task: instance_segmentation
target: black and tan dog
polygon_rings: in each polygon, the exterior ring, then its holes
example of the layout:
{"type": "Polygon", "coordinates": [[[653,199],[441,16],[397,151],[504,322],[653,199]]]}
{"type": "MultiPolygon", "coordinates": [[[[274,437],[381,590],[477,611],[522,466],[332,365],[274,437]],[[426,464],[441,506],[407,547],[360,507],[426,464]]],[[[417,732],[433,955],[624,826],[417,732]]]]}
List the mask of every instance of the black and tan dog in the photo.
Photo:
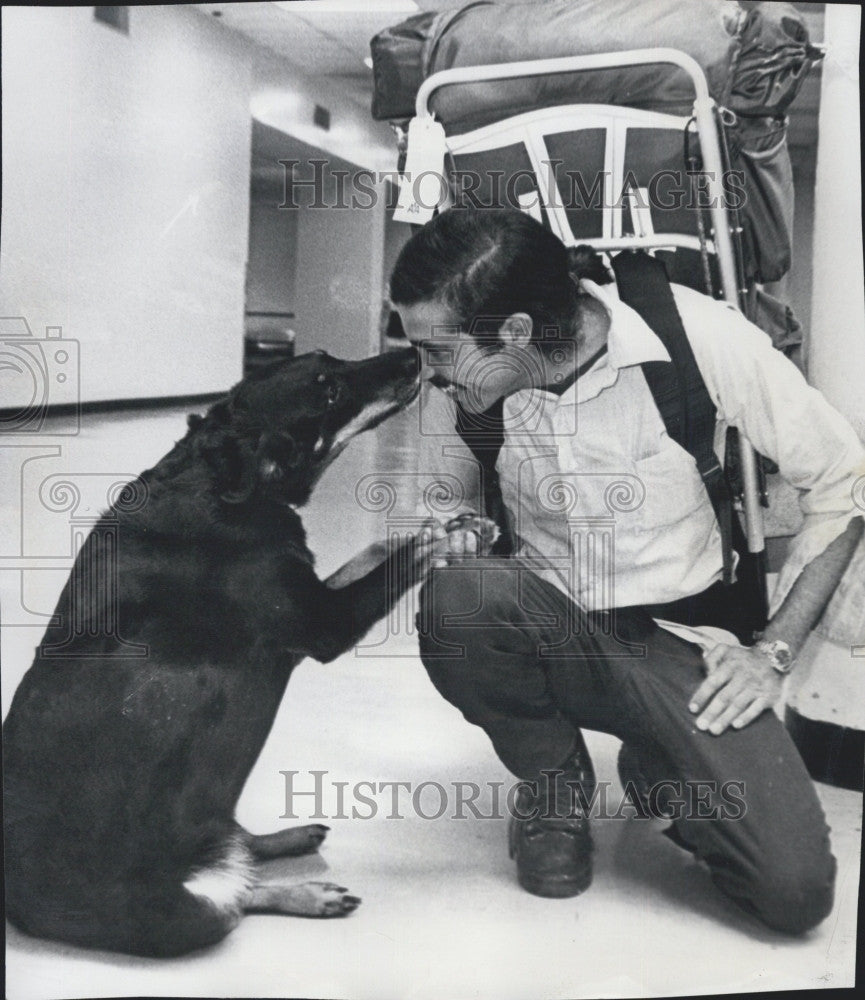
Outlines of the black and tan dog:
{"type": "MultiPolygon", "coordinates": [[[[317,849],[326,828],[312,826],[252,837],[234,821],[235,805],[269,732],[292,670],[307,655],[326,663],[350,649],[423,573],[441,544],[442,529],[408,540],[372,569],[361,555],[324,583],[317,578],[296,506],[304,504],[322,471],[356,433],[371,428],[415,399],[419,384],[416,354],[409,349],[351,364],[314,352],[243,381],[203,417],[191,417],[188,433],[156,467],[142,474],[129,490],[147,496],[143,504],[116,503],[107,516],[117,531],[93,531],[79,555],[36,658],[17,691],[4,727],[4,787],[7,914],[15,925],[29,933],[83,945],[154,956],[176,955],[219,941],[251,909],[327,917],[346,914],[360,902],[341,887],[324,883],[290,885],[258,879],[255,860],[317,849]]],[[[483,537],[491,526],[480,520],[472,526],[483,537]]]]}

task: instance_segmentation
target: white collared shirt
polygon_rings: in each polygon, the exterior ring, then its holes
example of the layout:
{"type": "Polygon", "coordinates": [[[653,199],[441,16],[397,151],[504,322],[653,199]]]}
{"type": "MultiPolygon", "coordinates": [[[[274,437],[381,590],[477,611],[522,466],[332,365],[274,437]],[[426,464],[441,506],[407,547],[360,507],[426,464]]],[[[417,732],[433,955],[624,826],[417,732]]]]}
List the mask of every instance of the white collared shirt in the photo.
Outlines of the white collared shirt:
{"type": "MultiPolygon", "coordinates": [[[[693,458],[669,437],[642,371],[642,362],[670,359],[661,341],[636,312],[619,300],[614,285],[598,286],[584,279],[582,288],[604,305],[609,316],[608,351],[561,396],[542,390],[522,390],[504,400],[505,441],[497,465],[503,496],[517,539],[518,551],[544,577],[587,609],[671,602],[700,592],[722,577],[721,534],[693,458]]],[[[776,461],[783,476],[798,489],[804,523],[791,545],[773,594],[770,611],[774,614],[802,569],[844,531],[851,517],[864,513],[854,505],[853,485],[865,472],[865,450],[851,427],[772,345],[770,339],[732,307],[684,287],[672,285],[676,304],[702,376],[719,413],[714,449],[721,460],[727,425],[737,426],[759,452],[776,461]]],[[[421,471],[428,475],[436,470],[459,478],[465,494],[463,506],[478,509],[476,463],[457,435],[429,434],[432,425],[454,427],[454,404],[434,388],[427,392],[421,471]]]]}

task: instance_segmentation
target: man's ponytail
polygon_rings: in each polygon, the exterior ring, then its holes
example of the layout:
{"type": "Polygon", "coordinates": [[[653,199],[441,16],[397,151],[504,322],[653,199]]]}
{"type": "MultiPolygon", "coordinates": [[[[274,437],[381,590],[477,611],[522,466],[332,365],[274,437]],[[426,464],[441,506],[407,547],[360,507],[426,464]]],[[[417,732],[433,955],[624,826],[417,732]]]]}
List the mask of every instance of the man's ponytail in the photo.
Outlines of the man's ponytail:
{"type": "Polygon", "coordinates": [[[602,257],[591,247],[585,244],[570,246],[566,248],[569,273],[574,280],[578,281],[583,278],[587,278],[599,285],[611,283],[613,279],[603,262],[602,257]]]}

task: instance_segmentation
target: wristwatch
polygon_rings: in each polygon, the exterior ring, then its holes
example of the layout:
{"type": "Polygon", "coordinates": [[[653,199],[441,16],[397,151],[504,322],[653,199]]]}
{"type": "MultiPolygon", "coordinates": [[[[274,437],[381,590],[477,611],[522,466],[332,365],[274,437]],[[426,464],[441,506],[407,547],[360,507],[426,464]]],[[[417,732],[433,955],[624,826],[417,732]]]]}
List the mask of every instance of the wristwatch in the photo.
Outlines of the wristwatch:
{"type": "Polygon", "coordinates": [[[788,644],[781,640],[760,640],[755,644],[755,648],[761,651],[770,661],[774,670],[781,674],[788,674],[792,668],[794,661],[794,656],[788,644]]]}

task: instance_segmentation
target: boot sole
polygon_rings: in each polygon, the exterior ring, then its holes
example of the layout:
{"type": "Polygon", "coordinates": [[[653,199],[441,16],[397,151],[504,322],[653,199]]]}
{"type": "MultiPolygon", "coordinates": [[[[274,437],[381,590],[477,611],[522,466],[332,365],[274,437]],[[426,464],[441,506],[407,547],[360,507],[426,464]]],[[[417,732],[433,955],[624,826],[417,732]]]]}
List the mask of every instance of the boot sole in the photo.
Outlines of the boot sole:
{"type": "Polygon", "coordinates": [[[568,898],[576,896],[582,893],[590,887],[592,880],[592,870],[588,871],[573,878],[550,877],[546,878],[518,872],[517,877],[518,882],[523,889],[533,895],[546,898],[568,898]]]}
{"type": "MultiPolygon", "coordinates": [[[[517,831],[516,824],[512,822],[508,832],[508,852],[510,859],[516,861],[518,883],[526,891],[534,895],[547,898],[568,898],[576,896],[588,889],[592,882],[593,872],[591,860],[588,860],[584,868],[571,874],[564,873],[543,875],[522,871],[517,856],[517,831]]],[[[593,846],[589,838],[586,851],[590,858],[593,846]]]]}

